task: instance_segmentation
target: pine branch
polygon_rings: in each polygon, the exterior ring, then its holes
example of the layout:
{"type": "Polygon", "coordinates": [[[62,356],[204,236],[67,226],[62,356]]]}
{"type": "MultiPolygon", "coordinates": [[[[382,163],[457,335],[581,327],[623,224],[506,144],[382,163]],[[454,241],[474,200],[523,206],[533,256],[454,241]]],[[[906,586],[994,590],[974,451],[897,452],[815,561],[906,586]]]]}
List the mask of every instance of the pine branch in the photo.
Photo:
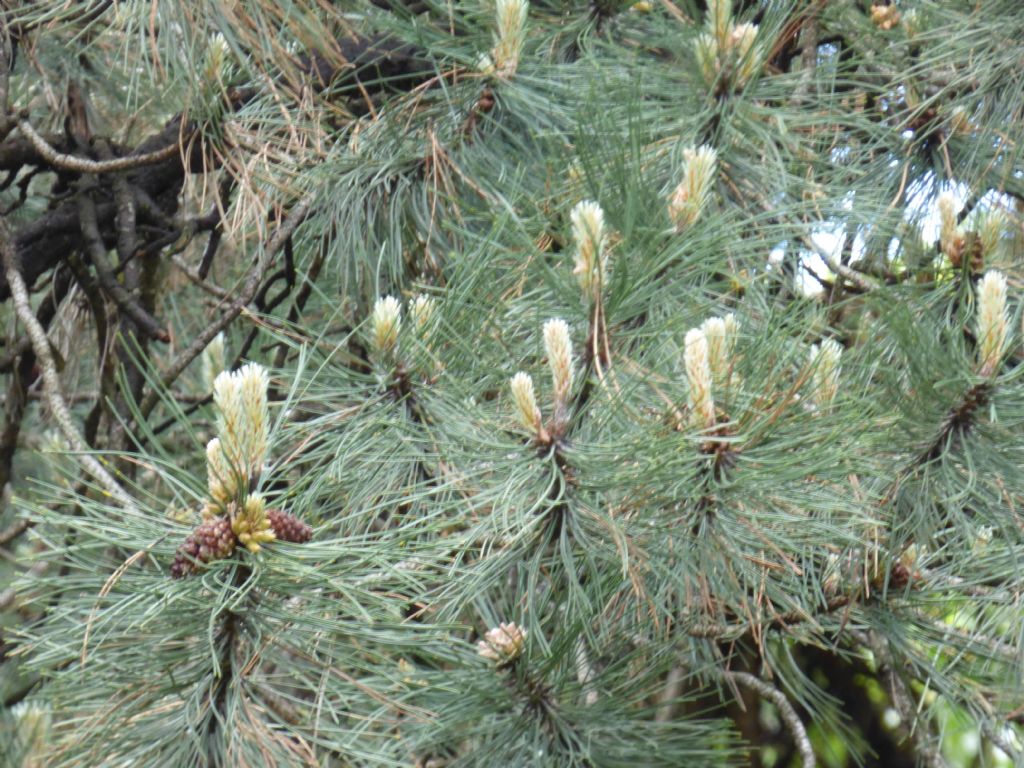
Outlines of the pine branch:
{"type": "Polygon", "coordinates": [[[971,387],[957,404],[951,408],[947,418],[934,439],[920,454],[915,463],[916,467],[924,466],[938,458],[945,453],[953,439],[962,438],[971,428],[977,412],[987,404],[993,388],[990,382],[981,382],[971,387]]]}
{"type": "MultiPolygon", "coordinates": [[[[753,628],[750,622],[737,622],[730,624],[697,624],[687,628],[686,632],[690,637],[725,640],[732,640],[751,632],[753,628]]],[[[790,626],[810,621],[814,621],[814,617],[803,611],[793,611],[775,616],[763,626],[772,629],[784,629],[790,626]]],[[[839,595],[829,599],[823,607],[825,613],[830,613],[850,604],[854,598],[850,595],[839,595]]]]}

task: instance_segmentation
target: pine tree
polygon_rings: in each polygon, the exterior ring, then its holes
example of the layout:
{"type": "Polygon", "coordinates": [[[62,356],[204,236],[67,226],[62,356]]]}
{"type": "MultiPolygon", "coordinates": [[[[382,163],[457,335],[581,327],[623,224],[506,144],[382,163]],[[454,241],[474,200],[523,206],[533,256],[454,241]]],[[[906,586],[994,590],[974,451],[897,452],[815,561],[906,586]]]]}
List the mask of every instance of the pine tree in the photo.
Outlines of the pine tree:
{"type": "Polygon", "coordinates": [[[1016,0],[784,0],[360,2],[265,1],[14,2],[0,10],[0,291],[7,331],[0,370],[8,375],[0,458],[5,495],[2,688],[5,755],[13,764],[59,766],[911,766],[1024,765],[1024,383],[1020,300],[1024,235],[1024,14],[1016,0]]]}

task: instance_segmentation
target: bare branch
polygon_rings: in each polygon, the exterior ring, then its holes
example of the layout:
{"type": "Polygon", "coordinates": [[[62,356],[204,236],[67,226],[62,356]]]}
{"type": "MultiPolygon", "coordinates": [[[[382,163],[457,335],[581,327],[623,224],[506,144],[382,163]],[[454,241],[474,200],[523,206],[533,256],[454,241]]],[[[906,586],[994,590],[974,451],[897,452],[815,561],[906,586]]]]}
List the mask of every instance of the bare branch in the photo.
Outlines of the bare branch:
{"type": "Polygon", "coordinates": [[[799,82],[790,101],[792,105],[799,105],[806,99],[810,92],[814,78],[818,55],[819,22],[817,16],[818,8],[814,7],[803,22],[800,39],[801,53],[800,65],[801,71],[799,82]]]}
{"type": "MultiPolygon", "coordinates": [[[[260,257],[248,273],[236,300],[223,310],[222,314],[195,337],[190,345],[175,358],[166,369],[161,379],[161,388],[168,388],[193,360],[198,357],[211,341],[245,309],[257,294],[263,277],[277,253],[282,249],[300,223],[306,218],[315,198],[314,194],[308,194],[294,206],[289,215],[265,247],[260,257]]],[[[160,400],[160,389],[154,389],[141,401],[140,412],[145,419],[160,400]]]]}
{"type": "Polygon", "coordinates": [[[219,299],[224,300],[228,298],[228,292],[216,285],[207,281],[199,275],[198,271],[191,268],[184,260],[180,254],[171,254],[171,263],[191,282],[203,290],[209,293],[219,299]]]}
{"type": "Polygon", "coordinates": [[[42,157],[53,166],[65,170],[83,173],[99,174],[127,170],[159,163],[172,157],[180,151],[180,143],[174,143],[156,151],[140,155],[135,155],[104,161],[95,161],[59,152],[48,143],[44,137],[35,130],[27,120],[21,118],[18,122],[18,127],[42,157]]]}
{"type": "Polygon", "coordinates": [[[980,724],[981,729],[985,736],[996,747],[1007,755],[1015,766],[1024,765],[1024,752],[1014,747],[1001,731],[999,727],[1005,727],[1005,722],[1001,726],[995,725],[988,721],[982,720],[980,724]]]}
{"type": "Polygon", "coordinates": [[[949,768],[933,735],[927,727],[914,727],[918,721],[917,710],[912,694],[896,666],[887,640],[875,632],[864,632],[851,630],[851,634],[863,645],[873,652],[883,684],[888,692],[895,708],[908,728],[917,750],[921,757],[930,768],[949,768]]]}
{"type": "Polygon", "coordinates": [[[9,76],[12,54],[12,46],[5,16],[0,14],[0,126],[8,121],[7,114],[9,91],[9,76]]]}
{"type": "Polygon", "coordinates": [[[82,232],[87,248],[87,252],[94,267],[101,286],[114,301],[122,312],[128,316],[148,335],[155,340],[166,342],[170,341],[170,336],[158,321],[145,311],[123,285],[117,281],[113,269],[106,260],[106,250],[98,226],[95,206],[87,191],[83,191],[79,196],[79,212],[82,232]]]}
{"type": "Polygon", "coordinates": [[[586,641],[582,635],[577,640],[575,651],[575,658],[577,679],[583,689],[585,706],[591,706],[598,701],[598,693],[593,683],[596,673],[590,661],[586,646],[586,641]]]}
{"type": "MultiPolygon", "coordinates": [[[[753,625],[749,622],[738,622],[730,624],[696,624],[685,631],[689,636],[699,638],[726,639],[734,639],[751,631],[753,625]]],[[[778,629],[786,628],[791,624],[797,624],[815,620],[814,616],[805,611],[791,611],[786,613],[774,616],[765,624],[765,628],[778,629]]],[[[844,594],[830,598],[823,608],[821,613],[830,613],[849,604],[853,600],[853,596],[844,594]]]]}
{"type": "MultiPolygon", "coordinates": [[[[0,611],[6,610],[12,606],[18,598],[18,594],[13,587],[9,587],[0,592],[0,611]]],[[[49,566],[49,561],[41,560],[37,562],[28,570],[27,575],[33,577],[37,577],[43,574],[49,566]]]]}
{"type": "Polygon", "coordinates": [[[61,393],[57,370],[45,331],[32,310],[27,289],[18,267],[13,237],[6,220],[0,217],[0,250],[5,274],[18,318],[25,326],[32,343],[32,347],[41,368],[48,405],[65,439],[78,454],[77,458],[81,465],[102,484],[113,498],[127,509],[136,510],[134,502],[98,460],[88,453],[89,449],[74,423],[69,409],[61,393]]]}
{"type": "MultiPolygon", "coordinates": [[[[855,286],[862,292],[869,292],[879,287],[876,283],[857,271],[844,264],[831,253],[817,244],[809,234],[803,234],[799,237],[806,247],[811,250],[825,262],[829,269],[855,286]]],[[[763,195],[753,192],[754,197],[759,200],[762,209],[776,218],[776,210],[763,195]]]]}
{"type": "Polygon", "coordinates": [[[670,722],[674,716],[676,699],[681,695],[684,678],[684,669],[680,666],[674,666],[667,675],[664,688],[658,698],[659,705],[655,717],[655,721],[661,723],[670,722]]]}
{"type": "Polygon", "coordinates": [[[5,546],[18,537],[23,533],[34,525],[34,522],[27,518],[23,518],[18,520],[0,533],[0,546],[5,546]]]}
{"type": "Polygon", "coordinates": [[[739,671],[722,671],[721,675],[725,678],[756,692],[762,697],[772,701],[778,709],[780,716],[787,727],[801,756],[803,768],[814,768],[816,764],[816,758],[805,727],[795,709],[783,692],[755,675],[739,671]]]}
{"type": "Polygon", "coordinates": [[[824,261],[831,271],[851,283],[863,292],[869,292],[879,287],[876,283],[855,270],[841,263],[832,253],[816,244],[810,235],[803,235],[801,239],[803,243],[824,261]]]}

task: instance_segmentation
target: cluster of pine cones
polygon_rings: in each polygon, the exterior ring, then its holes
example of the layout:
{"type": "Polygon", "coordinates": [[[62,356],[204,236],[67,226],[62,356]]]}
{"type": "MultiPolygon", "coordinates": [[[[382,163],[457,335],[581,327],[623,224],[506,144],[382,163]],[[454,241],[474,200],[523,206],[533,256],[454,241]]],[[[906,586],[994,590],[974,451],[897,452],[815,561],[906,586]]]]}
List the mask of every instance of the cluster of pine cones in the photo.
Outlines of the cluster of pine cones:
{"type": "MultiPolygon", "coordinates": [[[[231,520],[226,517],[212,517],[198,525],[178,549],[170,569],[171,578],[182,578],[197,572],[204,564],[230,556],[238,543],[237,537],[232,528],[231,520]]],[[[269,509],[266,515],[276,539],[293,543],[306,543],[312,538],[312,527],[283,510],[269,509]]]]}

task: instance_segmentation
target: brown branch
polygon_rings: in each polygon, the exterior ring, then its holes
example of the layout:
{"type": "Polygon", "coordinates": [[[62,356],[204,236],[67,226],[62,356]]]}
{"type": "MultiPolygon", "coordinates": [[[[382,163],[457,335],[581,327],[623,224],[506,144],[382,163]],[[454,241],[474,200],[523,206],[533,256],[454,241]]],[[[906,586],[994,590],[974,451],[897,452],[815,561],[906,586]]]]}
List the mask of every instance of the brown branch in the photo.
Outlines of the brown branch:
{"type": "Polygon", "coordinates": [[[874,631],[863,632],[858,630],[851,630],[851,635],[873,653],[883,685],[889,694],[894,707],[907,727],[921,757],[930,768],[950,768],[943,757],[935,736],[926,727],[918,728],[914,727],[917,721],[917,708],[910,690],[896,666],[888,641],[874,631]]]}
{"type": "Polygon", "coordinates": [[[211,214],[216,214],[216,222],[209,236],[198,267],[196,273],[200,280],[206,280],[221,242],[223,234],[223,216],[231,205],[231,198],[235,188],[235,179],[231,174],[226,174],[218,186],[218,198],[212,207],[211,214]]]}
{"type": "MultiPolygon", "coordinates": [[[[171,259],[172,264],[191,282],[206,292],[219,299],[226,300],[229,295],[228,291],[216,285],[205,280],[197,271],[192,269],[184,260],[180,254],[172,254],[171,259]]],[[[213,236],[211,233],[211,240],[213,236]]]]}
{"type": "Polygon", "coordinates": [[[134,502],[102,464],[88,452],[88,446],[76,427],[68,407],[62,396],[56,367],[45,330],[39,323],[31,308],[27,288],[19,270],[12,235],[6,220],[0,217],[0,255],[18,318],[24,324],[31,339],[33,349],[40,366],[49,408],[60,430],[72,449],[78,453],[77,460],[107,491],[115,500],[127,509],[136,509],[134,502]]]}
{"type": "MultiPolygon", "coordinates": [[[[40,155],[32,143],[24,137],[12,137],[0,143],[0,170],[16,172],[26,166],[45,167],[45,161],[40,155]]],[[[49,146],[64,146],[64,137],[56,133],[45,137],[49,146]]],[[[6,125],[11,129],[17,126],[16,119],[7,119],[6,125]]],[[[4,126],[4,118],[0,115],[0,127],[4,126]]],[[[0,138],[5,138],[5,129],[0,131],[0,138]]]]}
{"type": "Polygon", "coordinates": [[[1011,760],[1014,766],[1024,765],[1024,752],[1012,745],[1002,732],[1001,729],[1006,728],[1006,723],[998,723],[994,724],[986,720],[981,720],[980,725],[981,729],[984,734],[996,747],[1004,752],[1011,760]]]}
{"type": "MultiPolygon", "coordinates": [[[[54,315],[61,300],[65,297],[70,286],[70,278],[74,272],[70,271],[56,274],[50,289],[38,308],[37,315],[39,322],[45,326],[49,324],[54,315]]],[[[0,360],[0,373],[8,373],[12,372],[22,355],[31,349],[31,339],[27,334],[20,337],[10,345],[7,353],[0,360]]]]}
{"type": "MultiPolygon", "coordinates": [[[[128,171],[128,182],[139,197],[144,194],[162,204],[168,217],[176,211],[178,194],[186,174],[207,172],[220,166],[217,158],[196,151],[186,162],[181,150],[195,130],[181,114],[173,118],[159,131],[136,146],[129,155],[109,161],[94,161],[61,152],[57,147],[62,140],[59,136],[43,137],[19,114],[19,121],[9,121],[22,127],[22,135],[0,144],[0,170],[19,169],[27,164],[46,165],[84,173],[106,173],[128,171]]],[[[383,90],[409,90],[432,77],[435,69],[419,49],[383,35],[354,35],[334,41],[340,56],[334,61],[316,52],[298,59],[301,69],[316,81],[318,91],[330,87],[335,93],[359,81],[371,92],[383,90]]],[[[39,218],[18,228],[15,239],[23,279],[30,286],[43,274],[53,268],[67,253],[81,249],[81,236],[77,206],[73,200],[44,212],[39,218]]],[[[96,203],[98,226],[106,241],[110,241],[117,211],[115,202],[97,197],[96,203]]],[[[237,109],[256,94],[255,90],[247,95],[240,92],[230,99],[229,109],[237,109]]],[[[9,288],[0,281],[0,302],[9,296],[9,288]]],[[[156,253],[147,246],[143,256],[156,253]]]]}
{"type": "Polygon", "coordinates": [[[991,395],[992,385],[988,382],[982,382],[970,388],[956,405],[952,407],[938,434],[933,440],[921,453],[913,464],[911,470],[927,464],[941,456],[950,441],[967,433],[973,424],[974,418],[978,411],[986,405],[991,395]]]}
{"type": "Polygon", "coordinates": [[[136,154],[104,161],[96,161],[60,152],[50,145],[43,136],[36,131],[26,119],[20,119],[17,124],[21,132],[31,143],[42,158],[52,166],[59,169],[81,173],[98,174],[129,170],[160,163],[180,153],[180,143],[176,142],[155,151],[142,154],[136,154]]]}
{"type": "MultiPolygon", "coordinates": [[[[838,260],[829,252],[816,244],[810,234],[802,233],[799,236],[804,245],[822,259],[832,272],[852,284],[863,293],[868,293],[880,286],[865,275],[838,260]]],[[[753,197],[758,200],[763,210],[771,216],[772,220],[782,224],[789,223],[796,224],[796,222],[785,222],[779,218],[776,208],[763,195],[750,188],[750,184],[744,184],[753,197]]],[[[807,222],[800,222],[797,226],[807,227],[807,222]]]]}
{"type": "MultiPolygon", "coordinates": [[[[4,425],[0,437],[0,488],[10,481],[14,458],[18,446],[25,410],[30,398],[29,389],[37,377],[36,358],[32,349],[30,336],[26,335],[18,340],[11,352],[11,363],[9,367],[13,373],[6,393],[4,425]]],[[[36,311],[36,318],[42,327],[47,328],[53,319],[61,302],[67,294],[71,284],[71,274],[66,270],[61,270],[55,275],[53,284],[36,311]]]]}
{"type": "Polygon", "coordinates": [[[143,418],[147,418],[160,399],[162,390],[168,389],[193,360],[197,358],[215,337],[230,324],[255,297],[259,289],[264,275],[275,257],[309,213],[316,196],[310,193],[295,205],[286,219],[280,226],[248,273],[237,298],[227,307],[217,319],[196,335],[191,344],[170,363],[161,377],[160,387],[152,389],[142,400],[139,410],[143,418]]]}
{"type": "Polygon", "coordinates": [[[854,269],[842,263],[830,252],[816,244],[810,235],[801,235],[801,240],[804,244],[824,261],[831,271],[854,285],[861,292],[867,293],[875,289],[879,286],[867,277],[854,269]]]}
{"type": "MultiPolygon", "coordinates": [[[[61,261],[67,254],[81,250],[82,238],[78,202],[72,199],[62,203],[33,221],[18,227],[14,240],[23,279],[30,285],[61,261]]],[[[180,156],[174,156],[160,164],[131,171],[130,182],[135,189],[161,201],[173,212],[185,173],[192,169],[184,167],[180,156]]],[[[175,118],[167,123],[162,130],[136,147],[136,153],[145,153],[152,147],[162,147],[173,141],[177,141],[181,130],[181,118],[175,118]]],[[[102,200],[96,203],[96,216],[100,232],[107,233],[115,225],[116,207],[113,201],[102,200]]],[[[0,282],[0,301],[9,297],[9,286],[0,282]]],[[[11,142],[5,142],[0,148],[0,160],[4,159],[4,151],[11,142]]]]}
{"type": "Polygon", "coordinates": [[[816,761],[815,755],[804,725],[792,704],[782,691],[756,676],[747,672],[737,671],[720,671],[721,677],[754,691],[763,698],[770,700],[776,707],[782,720],[786,725],[801,756],[803,768],[814,768],[816,761]]]}
{"type": "MultiPolygon", "coordinates": [[[[325,260],[325,247],[319,247],[306,271],[306,275],[302,285],[294,300],[287,317],[287,323],[293,325],[297,322],[312,291],[313,287],[325,260]]],[[[274,368],[282,368],[287,358],[288,345],[283,341],[278,343],[278,347],[274,361],[274,368]]],[[[272,387],[272,392],[276,392],[276,388],[272,387]]]]}
{"type": "Polygon", "coordinates": [[[115,367],[112,355],[108,354],[109,344],[107,314],[107,303],[103,298],[101,289],[79,254],[74,252],[67,257],[66,262],[86,300],[92,313],[96,337],[96,348],[99,352],[97,361],[100,390],[93,407],[84,422],[83,435],[89,445],[95,447],[100,418],[113,398],[116,387],[115,380],[115,367]]]}
{"type": "MultiPolygon", "coordinates": [[[[727,639],[739,637],[751,631],[752,627],[751,622],[736,622],[723,624],[698,624],[687,629],[686,633],[692,637],[714,639],[727,639]]],[[[766,624],[766,628],[773,629],[779,629],[813,620],[814,616],[803,611],[792,611],[775,616],[766,624]]],[[[823,613],[831,613],[840,608],[848,605],[854,600],[852,595],[839,595],[828,600],[823,609],[823,613]]]]}
{"type": "Polygon", "coordinates": [[[8,124],[9,78],[13,51],[5,14],[0,14],[0,140],[9,129],[8,124]]]}
{"type": "MultiPolygon", "coordinates": [[[[114,173],[111,178],[111,185],[113,189],[116,210],[115,221],[117,233],[117,251],[121,263],[126,263],[131,259],[135,251],[137,241],[136,200],[125,173],[114,173]]],[[[107,141],[101,139],[97,141],[97,146],[104,161],[109,161],[114,159],[113,153],[107,141]]]]}
{"type": "Polygon", "coordinates": [[[4,530],[0,532],[0,546],[6,546],[35,524],[31,519],[23,518],[14,523],[4,530]]]}
{"type": "Polygon", "coordinates": [[[83,190],[78,197],[79,212],[82,235],[85,241],[87,252],[93,265],[102,288],[114,301],[122,312],[133,320],[147,335],[156,340],[166,342],[170,341],[170,336],[160,323],[141,307],[125,287],[118,282],[106,256],[107,249],[102,240],[97,220],[95,205],[87,191],[83,190]]]}
{"type": "Polygon", "coordinates": [[[813,84],[818,55],[818,48],[819,28],[818,13],[820,5],[810,9],[802,24],[802,29],[800,34],[801,58],[800,64],[801,72],[798,84],[790,100],[791,105],[798,106],[807,99],[813,84]]]}
{"type": "Polygon", "coordinates": [[[18,360],[18,365],[12,375],[6,392],[3,429],[0,433],[0,490],[11,480],[15,455],[18,449],[26,407],[29,401],[28,391],[33,381],[34,368],[36,361],[34,355],[29,348],[18,360]]]}
{"type": "Polygon", "coordinates": [[[9,345],[8,351],[0,360],[0,373],[10,373],[24,352],[31,349],[31,341],[27,335],[19,338],[9,345]]]}

